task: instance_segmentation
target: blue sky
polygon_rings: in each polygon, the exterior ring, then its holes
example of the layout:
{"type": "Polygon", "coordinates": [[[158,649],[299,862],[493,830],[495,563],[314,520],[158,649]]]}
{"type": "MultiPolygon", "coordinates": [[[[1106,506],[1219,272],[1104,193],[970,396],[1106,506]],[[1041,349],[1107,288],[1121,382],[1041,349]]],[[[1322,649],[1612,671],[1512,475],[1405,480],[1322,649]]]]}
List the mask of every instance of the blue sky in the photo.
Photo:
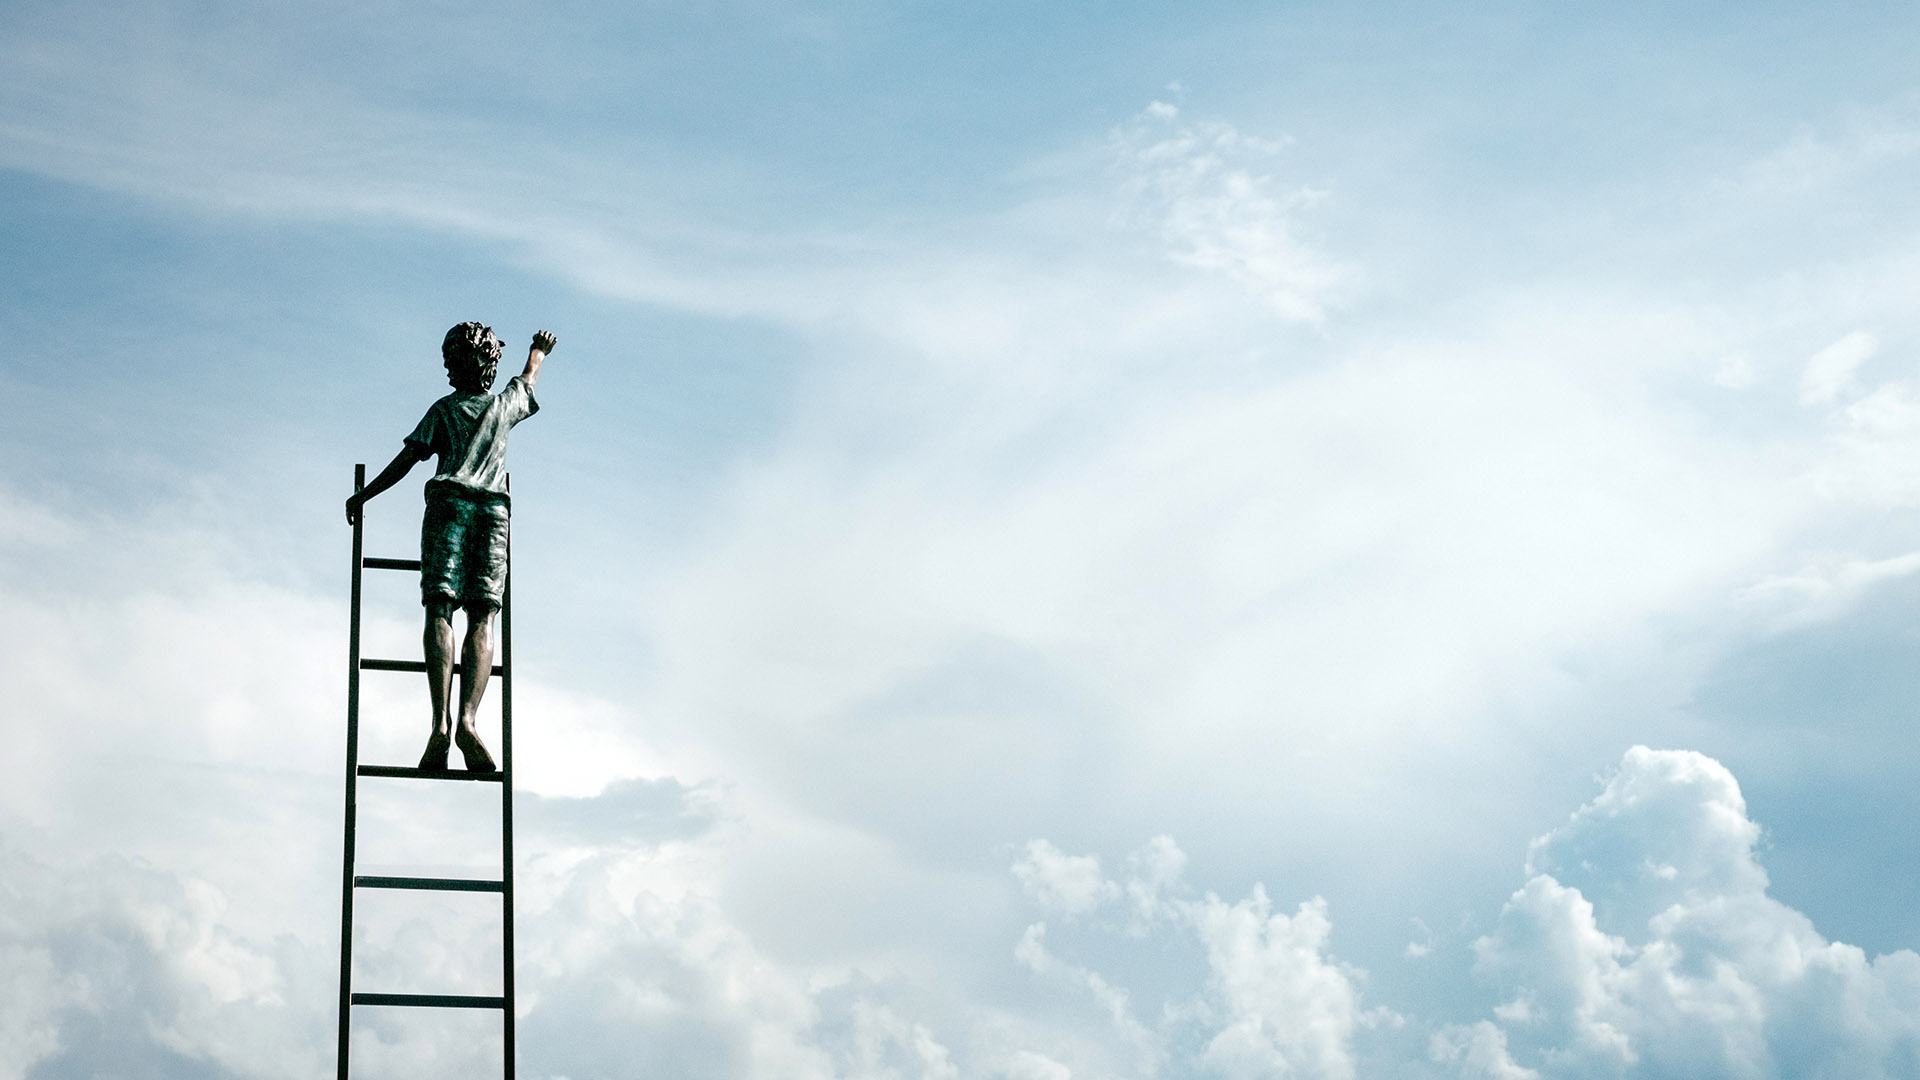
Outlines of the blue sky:
{"type": "MultiPolygon", "coordinates": [[[[0,667],[10,771],[0,822],[0,1077],[325,1075],[331,1066],[348,487],[353,461],[379,466],[445,385],[434,348],[448,324],[479,317],[517,344],[544,326],[560,334],[535,419],[515,433],[523,1075],[855,1078],[1920,1076],[1920,927],[1910,897],[1920,398],[1913,15],[1897,8],[1255,5],[399,6],[324,13],[162,3],[111,12],[23,2],[0,13],[0,319],[17,343],[1,366],[0,667]]],[[[359,939],[360,985],[429,990],[487,980],[485,905],[372,906],[359,939]]],[[[367,811],[382,866],[448,869],[487,859],[486,807],[396,789],[367,811]]],[[[490,1068],[499,1045],[455,1018],[368,1015],[355,1035],[367,1075],[490,1068]]],[[[369,684],[368,759],[410,760],[425,724],[417,685],[369,684]]],[[[420,473],[372,505],[370,546],[403,555],[415,541],[420,473]]],[[[410,585],[372,589],[371,649],[418,647],[410,585]]]]}

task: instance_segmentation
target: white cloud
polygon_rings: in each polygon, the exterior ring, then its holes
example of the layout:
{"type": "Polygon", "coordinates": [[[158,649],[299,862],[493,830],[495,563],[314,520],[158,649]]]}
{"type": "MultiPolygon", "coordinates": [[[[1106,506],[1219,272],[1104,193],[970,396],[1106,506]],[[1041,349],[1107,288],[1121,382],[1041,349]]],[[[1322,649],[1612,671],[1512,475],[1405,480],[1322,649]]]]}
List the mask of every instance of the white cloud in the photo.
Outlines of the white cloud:
{"type": "MultiPolygon", "coordinates": [[[[669,1075],[697,1080],[779,1076],[803,1080],[959,1080],[961,1069],[927,1024],[905,1015],[882,985],[841,995],[835,983],[771,961],[704,895],[707,856],[673,844],[568,858],[536,844],[520,872],[519,1001],[522,1072],[539,1076],[669,1075]]],[[[56,869],[0,842],[0,1080],[47,1076],[273,1077],[322,1074],[333,1067],[336,944],[325,921],[311,937],[248,938],[232,931],[229,896],[215,884],[112,856],[56,869]]],[[[398,919],[362,894],[355,963],[357,989],[483,991],[497,980],[497,921],[483,911],[451,905],[418,908],[398,919]]],[[[498,1024],[433,1023],[405,1010],[356,1009],[354,1051],[357,1069],[376,1075],[483,1075],[499,1067],[498,1024]]]]}
{"type": "MultiPolygon", "coordinates": [[[[893,347],[888,363],[1079,362],[1111,365],[1090,343],[1132,333],[1193,344],[1193,325],[1241,320],[1262,305],[1285,318],[1317,322],[1342,271],[1295,235],[1296,218],[1319,193],[1283,186],[1261,169],[1279,144],[1209,120],[1133,147],[1117,136],[1125,197],[1159,245],[1163,259],[1118,258],[1108,222],[1089,208],[1109,206],[1117,177],[1087,158],[960,222],[908,217],[884,229],[795,218],[781,168],[723,159],[664,159],[649,146],[570,139],[543,126],[500,128],[461,112],[384,99],[374,82],[345,79],[301,53],[274,63],[282,44],[239,24],[182,31],[163,19],[65,19],[56,34],[36,25],[0,41],[0,103],[15,119],[0,128],[0,163],[20,171],[231,219],[389,222],[430,235],[458,237],[590,294],[726,318],[751,316],[865,352],[880,341],[893,347]],[[1255,298],[1213,296],[1210,285],[1169,286],[1163,257],[1223,274],[1255,298]],[[719,184],[754,224],[714,211],[719,184]],[[471,147],[487,142],[515,144],[515,154],[482,160],[471,147]]],[[[393,20],[438,48],[444,28],[393,20]]],[[[1165,102],[1145,119],[1173,123],[1165,102]]]]}
{"type": "Polygon", "coordinates": [[[1920,384],[1911,379],[1897,379],[1878,384],[1830,415],[1827,453],[1813,468],[1812,479],[1824,495],[1835,500],[1878,508],[1920,505],[1920,384]]]}
{"type": "Polygon", "coordinates": [[[84,535],[78,523],[37,502],[28,499],[13,490],[0,488],[0,545],[46,549],[78,542],[84,535]]]}
{"type": "Polygon", "coordinates": [[[1037,839],[1028,841],[1023,856],[1014,864],[1013,872],[1024,888],[1047,908],[1069,916],[1083,913],[1110,899],[1118,887],[1103,877],[1097,858],[1090,856],[1068,856],[1046,840],[1037,839]]]}
{"type": "Polygon", "coordinates": [[[1136,1018],[1128,992],[1094,970],[1062,960],[1047,947],[1045,940],[1047,929],[1045,923],[1036,923],[1027,927],[1014,949],[1014,957],[1026,968],[1036,974],[1087,994],[1097,1005],[1132,1056],[1137,1068],[1152,1075],[1164,1053],[1161,1037],[1136,1018]]]}
{"type": "Polygon", "coordinates": [[[1698,753],[1630,749],[1600,795],[1536,844],[1529,857],[1530,881],[1507,902],[1496,930],[1476,943],[1478,973],[1518,1003],[1498,1023],[1520,1061],[1550,1077],[1582,1077],[1601,1073],[1648,1077],[1912,1076],[1920,1067],[1920,956],[1905,950],[1870,959],[1858,948],[1822,938],[1804,916],[1768,895],[1768,879],[1753,853],[1759,834],[1730,772],[1698,753]]]}
{"type": "Polygon", "coordinates": [[[1127,862],[1129,874],[1123,887],[1132,908],[1130,930],[1142,934],[1151,923],[1165,913],[1168,902],[1182,889],[1187,857],[1170,836],[1161,835],[1153,838],[1144,846],[1130,855],[1127,862]]]}
{"type": "Polygon", "coordinates": [[[1436,1063],[1452,1065],[1458,1070],[1458,1075],[1469,1080],[1539,1080],[1540,1072],[1516,1064],[1510,1057],[1505,1032],[1490,1022],[1483,1021],[1470,1025],[1446,1027],[1432,1036],[1429,1055],[1436,1063]]]}
{"type": "Polygon", "coordinates": [[[1281,317],[1309,323],[1321,322],[1336,291],[1352,272],[1299,238],[1301,213],[1326,196],[1322,190],[1285,183],[1266,170],[1287,142],[1244,134],[1232,125],[1214,119],[1181,123],[1177,107],[1157,100],[1113,136],[1114,152],[1132,200],[1130,214],[1157,231],[1174,261],[1223,274],[1259,296],[1281,317]]]}
{"type": "Polygon", "coordinates": [[[560,872],[554,882],[538,890],[551,898],[524,911],[521,952],[524,1039],[543,1066],[561,1075],[599,1075],[630,1070],[715,1078],[767,1074],[821,1080],[835,1075],[832,1060],[813,1037],[821,1012],[803,979],[768,962],[712,902],[691,891],[660,884],[685,878],[685,868],[647,853],[616,857],[598,855],[560,872]],[[622,1039],[605,1038],[607,1031],[623,1032],[622,1039]]]}
{"type": "Polygon", "coordinates": [[[1741,598],[1758,611],[1766,614],[1774,630],[1838,618],[1871,591],[1920,571],[1920,552],[1909,553],[1878,559],[1828,559],[1805,566],[1793,572],[1768,577],[1744,590],[1741,598]]]}
{"type": "Polygon", "coordinates": [[[1415,932],[1413,938],[1407,942],[1403,950],[1403,957],[1416,960],[1427,956],[1432,952],[1434,934],[1431,929],[1422,918],[1414,917],[1411,922],[1415,932]]]}
{"type": "Polygon", "coordinates": [[[1330,923],[1323,899],[1303,901],[1292,914],[1274,912],[1265,888],[1257,884],[1247,897],[1230,903],[1213,894],[1191,899],[1179,875],[1186,858],[1168,837],[1158,837],[1128,860],[1137,873],[1124,886],[1115,881],[1092,893],[1103,899],[1113,930],[1130,939],[1143,933],[1141,916],[1149,910],[1159,915],[1152,928],[1198,948],[1205,961],[1205,985],[1185,999],[1167,987],[1155,987],[1156,995],[1169,998],[1155,1026],[1136,1018],[1130,993],[1098,971],[1061,959],[1045,945],[1046,925],[1031,924],[1014,950],[1028,969],[1084,991],[1099,1004],[1118,1034],[1141,1054],[1141,1072],[1156,1076],[1162,1062],[1178,1076],[1194,1069],[1235,1079],[1280,1076],[1339,1079],[1355,1075],[1353,1040],[1356,1029],[1389,1018],[1360,1008],[1357,972],[1327,956],[1330,923]],[[1142,896],[1152,898],[1151,908],[1141,907],[1142,896]]]}
{"type": "MultiPolygon", "coordinates": [[[[17,776],[0,797],[0,1078],[25,1075],[42,1062],[57,1075],[129,1075],[151,1064],[157,1075],[318,1076],[332,1061],[339,838],[340,654],[287,627],[345,626],[340,604],[251,577],[229,538],[177,503],[144,519],[109,518],[87,526],[1,490],[70,542],[36,553],[37,565],[71,584],[49,593],[24,574],[0,574],[0,676],[11,688],[0,725],[17,776]],[[24,836],[78,864],[57,870],[5,845],[24,836]],[[166,871],[124,852],[166,861],[166,871]],[[142,537],[131,558],[123,538],[142,537]]],[[[637,1055],[632,1044],[600,1037],[612,1027],[649,1032],[651,1062],[675,1076],[885,1077],[896,1054],[918,1065],[901,1076],[948,1080],[955,1069],[928,1028],[874,994],[826,1007],[808,969],[774,964],[715,903],[721,855],[740,835],[724,785],[618,772],[650,751],[611,704],[524,678],[521,752],[535,759],[519,801],[522,1046],[529,1059],[578,1076],[625,1070],[637,1055]],[[542,744],[599,748],[583,760],[541,765],[542,744]]],[[[360,989],[465,991],[495,982],[498,928],[482,910],[385,892],[360,898],[354,968],[360,989]]],[[[361,781],[360,865],[414,860],[398,872],[465,872],[497,857],[486,813],[478,829],[460,795],[361,781]]],[[[355,1053],[372,1071],[482,1073],[497,1066],[498,1037],[369,1008],[356,1014],[355,1053]]],[[[363,760],[407,760],[419,728],[393,720],[421,712],[418,684],[369,680],[363,688],[363,760]]],[[[369,641],[404,642],[418,633],[413,624],[369,614],[369,641]]],[[[0,550],[19,551],[36,536],[0,536],[0,550]]]]}
{"type": "Polygon", "coordinates": [[[1818,129],[1802,128],[1742,169],[1738,181],[1754,191],[1772,196],[1826,192],[1880,166],[1900,162],[1920,151],[1920,121],[1915,121],[1913,100],[1908,96],[1891,105],[1855,110],[1818,129]]]}
{"type": "MultiPolygon", "coordinates": [[[[554,1075],[601,1075],[640,1065],[692,1078],[772,1075],[859,1080],[954,1080],[971,1075],[1046,1080],[1095,1075],[1347,1078],[1381,1067],[1420,1076],[1414,1056],[1466,1078],[1906,1076],[1920,1066],[1920,956],[1904,951],[1875,958],[1819,935],[1802,915],[1774,900],[1753,851],[1759,834],[1731,774],[1704,755],[1633,748],[1597,796],[1531,848],[1527,880],[1476,947],[1476,971],[1504,1000],[1489,1020],[1432,1026],[1419,1046],[1400,1046],[1385,1033],[1424,1020],[1364,1006],[1361,973],[1331,955],[1328,906],[1317,898],[1280,913],[1258,884],[1238,901],[1190,892],[1178,846],[1161,836],[1126,860],[1129,876],[1094,889],[1074,951],[1097,956],[1090,964],[1060,956],[1043,924],[1030,925],[1013,951],[1019,965],[1092,1004],[1099,1023],[1087,1031],[1069,1017],[1015,1026],[973,1001],[930,1017],[909,984],[779,962],[755,944],[710,896],[712,874],[730,858],[728,840],[534,852],[521,873],[523,1051],[554,1075]],[[1149,973],[1126,950],[1194,953],[1197,982],[1164,970],[1146,986],[1123,984],[1112,969],[1149,973]],[[1156,896],[1150,943],[1140,941],[1140,895],[1156,896]]],[[[230,900],[219,886],[113,858],[56,870],[7,848],[0,883],[0,1058],[23,1077],[42,1062],[85,1071],[155,1060],[202,1075],[279,1076],[290,1061],[324,1069],[331,1042],[331,943],[250,939],[227,928],[230,900]]],[[[359,1045],[379,1066],[481,1069],[498,1045],[425,1034],[393,1017],[365,1016],[359,1045]]],[[[456,979],[477,961],[459,950],[393,957],[426,928],[418,919],[379,930],[376,919],[362,943],[361,985],[456,979]]],[[[466,932],[457,918],[431,935],[466,932]]]]}
{"type": "Polygon", "coordinates": [[[1800,401],[1806,405],[1820,405],[1832,403],[1852,386],[1860,366],[1878,352],[1879,342],[1875,336],[1864,331],[1854,331],[1818,351],[1805,363],[1800,384],[1800,401]]]}
{"type": "Polygon", "coordinates": [[[846,1074],[847,1080],[958,1080],[960,1072],[951,1059],[951,1052],[936,1040],[925,1025],[903,1020],[886,1006],[863,1000],[854,1004],[853,1015],[857,1053],[846,1074]]]}
{"type": "MultiPolygon", "coordinates": [[[[878,364],[828,408],[832,416],[741,470],[710,535],[637,615],[661,656],[637,709],[714,747],[746,781],[901,837],[929,819],[951,824],[950,840],[977,852],[1029,834],[1036,815],[1069,815],[1076,830],[1119,819],[1277,822],[1271,858],[1302,858],[1313,837],[1365,820],[1381,826],[1384,866],[1415,857],[1389,817],[1432,813],[1412,791],[1456,767],[1496,784],[1510,743],[1450,760],[1502,721],[1481,708],[1487,694],[1508,703],[1571,684],[1567,659],[1639,631],[1644,622],[1755,579],[1811,495],[1795,477],[1759,476],[1749,444],[1698,435],[1615,362],[1695,364],[1696,346],[1669,327],[1591,313],[1543,328],[1508,326],[1488,338],[1422,348],[1341,348],[1339,361],[1259,364],[1195,375],[1155,372],[1151,393],[1117,375],[1059,400],[1026,393],[1022,380],[979,363],[953,384],[878,364]],[[883,461],[863,452],[855,432],[906,432],[883,461]],[[859,762],[832,750],[836,740],[858,740],[859,762]]],[[[1040,354],[1023,371],[1047,371],[1054,357],[1040,354]]]]}
{"type": "Polygon", "coordinates": [[[211,884],[112,856],[62,868],[42,863],[0,840],[0,1079],[17,1080],[30,1076],[188,1075],[225,1076],[316,1075],[331,1063],[327,1043],[315,1037],[323,1002],[331,1000],[332,969],[282,942],[246,938],[228,929],[225,894],[211,884]]]}
{"type": "Polygon", "coordinates": [[[1143,1075],[1349,1077],[1373,1068],[1422,1076],[1412,1054],[1452,1076],[1482,1080],[1577,1080],[1598,1075],[1665,1080],[1711,1076],[1774,1078],[1817,1076],[1887,1078],[1920,1076],[1920,955],[1904,950],[1877,957],[1819,935],[1805,916],[1773,898],[1755,850],[1760,836],[1732,774],[1704,754],[1634,747],[1597,795],[1529,849],[1526,883],[1508,899],[1493,930],[1474,942],[1474,974],[1502,996],[1490,1018],[1467,1024],[1436,1022],[1363,1005],[1363,974],[1330,954],[1328,907],[1318,898],[1278,914],[1260,885],[1238,902],[1190,895],[1176,882],[1151,949],[1198,948],[1205,956],[1203,985],[1123,986],[1105,971],[1138,968],[1121,950],[1131,931],[1125,886],[1088,916],[1114,936],[1091,967],[1063,959],[1047,947],[1045,927],[1032,925],[1016,950],[1027,967],[1094,996],[1129,1044],[1157,1045],[1162,1066],[1143,1075]],[[1158,1019],[1134,1019],[1138,1000],[1164,1000],[1158,1019]],[[1389,1036],[1410,1025],[1423,1041],[1416,1048],[1389,1036]]]}
{"type": "Polygon", "coordinates": [[[1250,897],[1230,905],[1211,896],[1187,912],[1207,950],[1212,982],[1224,1011],[1221,1027],[1208,1042],[1202,1060],[1232,1080],[1285,1076],[1344,1080],[1355,1075],[1351,1041],[1360,1018],[1359,997],[1350,972],[1326,959],[1325,952],[1331,926],[1323,899],[1304,901],[1292,916],[1273,912],[1264,888],[1256,886],[1250,897]]]}
{"type": "MultiPolygon", "coordinates": [[[[64,803],[105,782],[102,773],[83,764],[109,758],[221,766],[241,775],[282,772],[336,782],[344,736],[344,597],[324,598],[280,580],[275,567],[221,520],[234,506],[173,496],[156,509],[79,517],[0,486],[0,507],[15,507],[33,534],[0,534],[10,573],[0,574],[0,675],[11,688],[11,707],[0,714],[0,731],[22,776],[0,794],[0,812],[46,819],[61,817],[64,803]]],[[[541,724],[521,735],[517,771],[524,786],[539,794],[580,797],[600,794],[608,783],[660,771],[664,760],[634,725],[630,709],[523,674],[516,682],[518,700],[541,724]]],[[[362,678],[362,760],[409,762],[424,730],[424,686],[410,678],[367,675],[362,678]]],[[[385,606],[371,588],[362,618],[368,655],[418,650],[415,608],[385,606]]],[[[498,723],[488,710],[482,727],[498,723]]]]}

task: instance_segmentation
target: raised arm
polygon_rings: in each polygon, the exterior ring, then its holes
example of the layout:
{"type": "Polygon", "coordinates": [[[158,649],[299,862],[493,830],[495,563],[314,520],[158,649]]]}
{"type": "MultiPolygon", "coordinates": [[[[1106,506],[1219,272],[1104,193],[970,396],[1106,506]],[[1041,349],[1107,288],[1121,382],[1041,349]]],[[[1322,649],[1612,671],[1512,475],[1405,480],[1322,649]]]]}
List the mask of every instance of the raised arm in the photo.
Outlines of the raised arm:
{"type": "Polygon", "coordinates": [[[406,475],[416,463],[428,457],[430,453],[426,448],[414,443],[406,443],[400,451],[367,486],[346,499],[345,512],[349,524],[357,524],[362,504],[391,487],[406,475]]]}
{"type": "Polygon", "coordinates": [[[526,364],[521,376],[530,390],[536,385],[539,370],[545,357],[552,352],[556,344],[556,338],[551,332],[543,330],[535,334],[526,364]]]}

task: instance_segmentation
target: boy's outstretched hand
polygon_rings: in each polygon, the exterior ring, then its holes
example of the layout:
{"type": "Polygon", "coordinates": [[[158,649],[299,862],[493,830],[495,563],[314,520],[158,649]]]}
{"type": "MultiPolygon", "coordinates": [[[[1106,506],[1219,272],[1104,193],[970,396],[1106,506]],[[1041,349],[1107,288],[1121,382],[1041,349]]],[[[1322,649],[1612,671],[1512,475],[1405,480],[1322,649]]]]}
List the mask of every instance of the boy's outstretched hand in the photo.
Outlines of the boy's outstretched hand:
{"type": "Polygon", "coordinates": [[[552,351],[556,343],[556,336],[546,329],[535,333],[526,364],[521,376],[530,390],[537,380],[540,367],[547,354],[552,351]]]}

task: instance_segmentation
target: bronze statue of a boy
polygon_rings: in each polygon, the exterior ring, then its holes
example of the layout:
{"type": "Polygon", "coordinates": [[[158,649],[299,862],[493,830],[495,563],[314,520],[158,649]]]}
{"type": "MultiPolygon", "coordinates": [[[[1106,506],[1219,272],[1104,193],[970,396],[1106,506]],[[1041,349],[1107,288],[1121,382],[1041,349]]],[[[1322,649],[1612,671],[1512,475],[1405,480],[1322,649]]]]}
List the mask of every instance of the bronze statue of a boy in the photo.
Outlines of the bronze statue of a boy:
{"type": "Polygon", "coordinates": [[[523,372],[497,394],[491,393],[503,345],[492,329],[475,321],[451,327],[442,344],[443,360],[453,392],[435,402],[404,442],[402,450],[365,488],[346,499],[347,521],[357,522],[362,505],[403,478],[417,462],[438,454],[438,470],[425,486],[426,506],[421,535],[421,592],[425,613],[424,648],[432,710],[432,726],[420,768],[446,769],[450,743],[458,745],[468,771],[493,771],[496,766],[474,727],[475,714],[487,688],[492,661],[491,623],[502,602],[507,570],[507,534],[510,502],[505,483],[505,454],[509,429],[539,409],[533,391],[543,359],[555,348],[556,337],[544,330],[535,334],[523,372]],[[452,615],[457,606],[468,615],[463,658],[464,692],[455,727],[449,712],[453,664],[452,615]]]}

